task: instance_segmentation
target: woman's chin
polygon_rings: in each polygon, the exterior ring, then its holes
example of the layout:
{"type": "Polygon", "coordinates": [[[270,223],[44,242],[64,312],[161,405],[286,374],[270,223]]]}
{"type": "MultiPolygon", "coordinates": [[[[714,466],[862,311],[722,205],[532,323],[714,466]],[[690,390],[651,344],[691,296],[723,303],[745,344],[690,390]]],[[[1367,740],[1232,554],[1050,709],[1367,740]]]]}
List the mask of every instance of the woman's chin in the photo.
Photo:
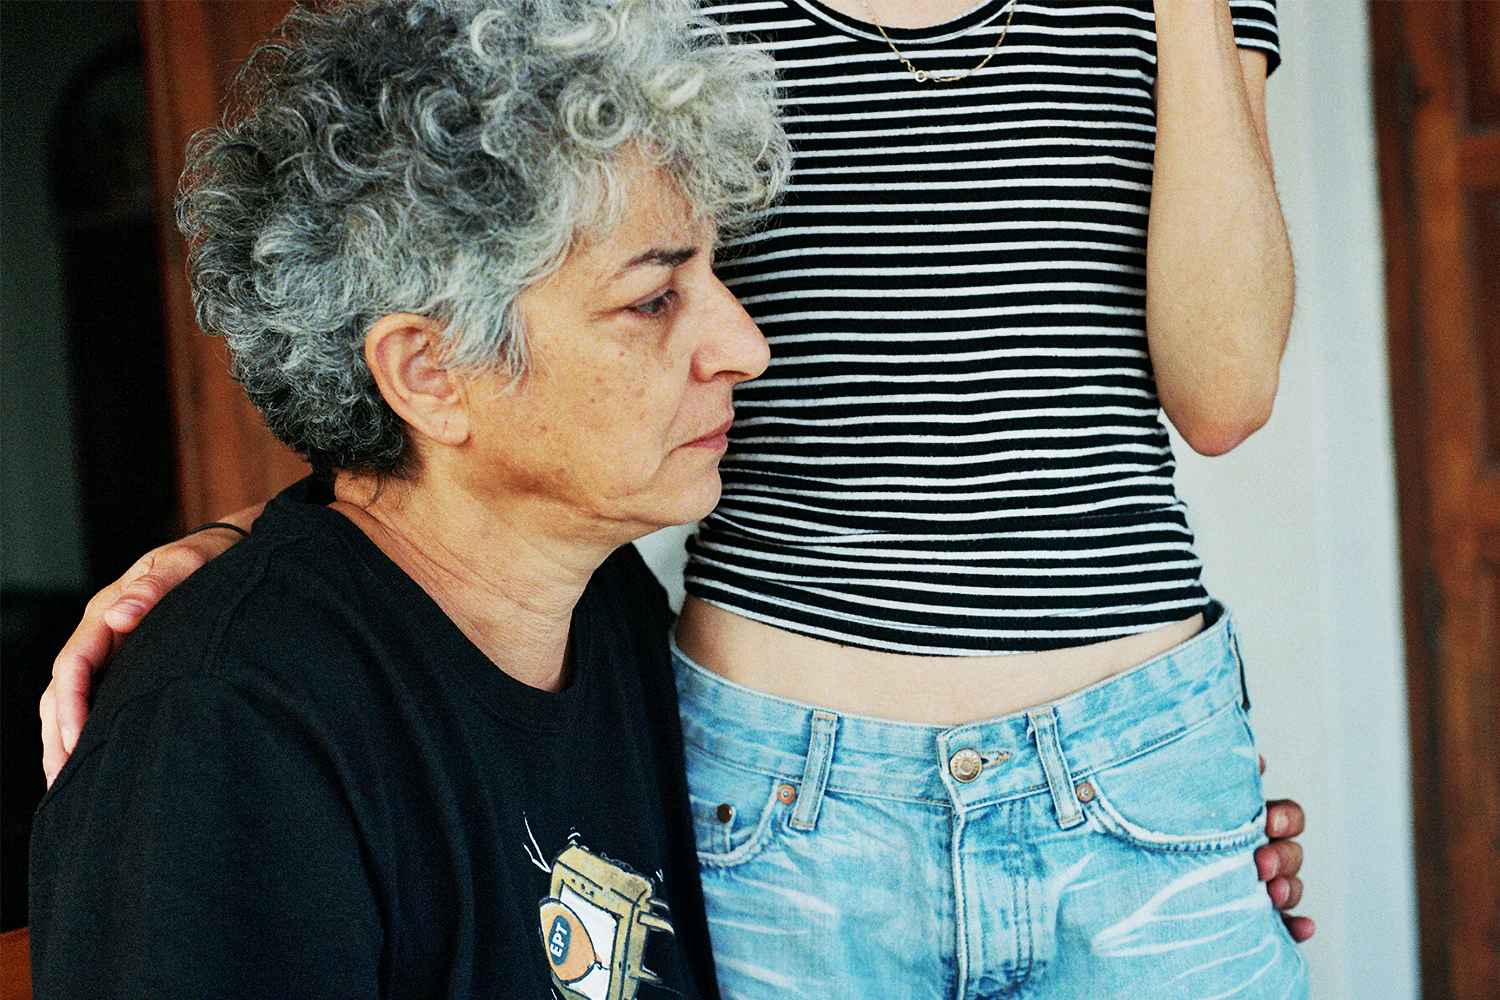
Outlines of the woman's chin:
{"type": "Polygon", "coordinates": [[[697,522],[705,517],[717,506],[722,489],[716,468],[712,473],[701,482],[674,492],[649,509],[643,512],[652,530],[697,522]]]}

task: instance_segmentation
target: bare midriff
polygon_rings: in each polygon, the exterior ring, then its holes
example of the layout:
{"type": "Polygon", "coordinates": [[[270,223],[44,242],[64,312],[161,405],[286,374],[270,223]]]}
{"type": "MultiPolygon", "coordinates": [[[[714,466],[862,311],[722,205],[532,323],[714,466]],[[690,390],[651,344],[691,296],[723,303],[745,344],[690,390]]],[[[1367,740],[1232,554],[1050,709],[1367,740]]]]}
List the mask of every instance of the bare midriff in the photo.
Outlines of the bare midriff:
{"type": "Polygon", "coordinates": [[[844,645],[787,631],[743,617],[689,596],[677,624],[676,640],[685,656],[707,669],[748,688],[843,713],[949,727],[1003,716],[1053,701],[1143,663],[1185,642],[1204,628],[1202,614],[1150,631],[1077,647],[1013,654],[957,657],[904,654],[844,645]]]}

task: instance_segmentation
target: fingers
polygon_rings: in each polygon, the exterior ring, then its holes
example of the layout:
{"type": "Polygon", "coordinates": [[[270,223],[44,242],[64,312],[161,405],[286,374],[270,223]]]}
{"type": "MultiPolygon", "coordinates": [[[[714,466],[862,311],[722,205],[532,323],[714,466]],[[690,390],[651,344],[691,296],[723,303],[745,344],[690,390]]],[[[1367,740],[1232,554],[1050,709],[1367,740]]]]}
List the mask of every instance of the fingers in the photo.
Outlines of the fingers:
{"type": "Polygon", "coordinates": [[[62,677],[56,676],[44,692],[39,707],[42,731],[43,757],[43,769],[49,787],[76,746],[88,711],[88,698],[90,691],[90,676],[86,669],[66,671],[62,677]]]}
{"type": "Polygon", "coordinates": [[[116,649],[120,638],[105,621],[104,612],[120,588],[118,581],[90,599],[83,618],[54,660],[51,680],[39,704],[43,750],[43,765],[49,786],[75,747],[88,711],[88,698],[92,688],[94,674],[106,664],[116,649]]]}
{"type": "MultiPolygon", "coordinates": [[[[1254,852],[1259,878],[1266,883],[1267,891],[1290,936],[1299,944],[1308,940],[1315,934],[1315,923],[1309,918],[1285,912],[1299,906],[1303,896],[1303,883],[1298,876],[1304,857],[1302,847],[1292,839],[1305,831],[1305,814],[1300,805],[1292,800],[1276,800],[1267,802],[1266,833],[1272,840],[1254,852]]],[[[1262,755],[1259,759],[1259,770],[1264,775],[1266,764],[1262,755]]]]}
{"type": "Polygon", "coordinates": [[[1277,840],[1262,846],[1254,854],[1259,877],[1267,883],[1266,889],[1276,910],[1280,911],[1284,923],[1294,940],[1300,942],[1307,940],[1313,935],[1315,928],[1313,921],[1306,917],[1294,916],[1286,912],[1295,908],[1302,902],[1304,888],[1302,881],[1297,875],[1303,861],[1302,847],[1293,840],[1277,840]]]}
{"type": "Polygon", "coordinates": [[[43,748],[43,765],[47,786],[51,786],[66,759],[68,753],[56,723],[55,695],[50,685],[43,695],[40,704],[41,730],[43,748]]]}
{"type": "Polygon", "coordinates": [[[1315,923],[1309,918],[1302,916],[1295,916],[1284,914],[1282,916],[1283,922],[1294,941],[1301,943],[1310,939],[1315,934],[1315,923]]]}
{"type": "Polygon", "coordinates": [[[1303,894],[1303,884],[1301,880],[1293,876],[1277,876],[1267,882],[1267,891],[1276,909],[1284,912],[1295,908],[1301,903],[1303,894]]]}
{"type": "Polygon", "coordinates": [[[1267,803],[1266,829],[1267,836],[1273,839],[1301,836],[1305,829],[1305,814],[1301,806],[1293,800],[1274,800],[1267,803]]]}
{"type": "Polygon", "coordinates": [[[232,545],[238,539],[231,531],[201,532],[149,552],[88,602],[84,616],[53,662],[53,678],[39,704],[43,747],[43,767],[50,785],[76,745],[89,709],[89,699],[95,680],[128,634],[165,594],[210,559],[232,545]]]}
{"type": "Polygon", "coordinates": [[[101,602],[100,621],[117,634],[129,633],[161,598],[208,561],[233,545],[239,537],[227,531],[212,530],[196,533],[147,553],[117,580],[91,600],[87,621],[96,601],[101,602]]]}
{"type": "Polygon", "coordinates": [[[1295,876],[1300,870],[1303,860],[1303,851],[1301,845],[1292,840],[1276,840],[1264,845],[1256,850],[1254,857],[1260,879],[1268,882],[1274,878],[1295,876]]]}
{"type": "Polygon", "coordinates": [[[103,611],[101,617],[102,622],[115,633],[127,633],[133,630],[149,610],[174,586],[192,572],[190,568],[174,578],[161,572],[149,572],[131,581],[103,611]]]}
{"type": "MultiPolygon", "coordinates": [[[[64,750],[69,754],[75,748],[89,709],[89,699],[93,686],[93,677],[107,661],[107,656],[93,665],[79,660],[59,673],[55,673],[53,683],[48,687],[55,695],[55,710],[57,726],[64,750]]],[[[108,656],[112,654],[117,643],[111,642],[108,656]]]]}

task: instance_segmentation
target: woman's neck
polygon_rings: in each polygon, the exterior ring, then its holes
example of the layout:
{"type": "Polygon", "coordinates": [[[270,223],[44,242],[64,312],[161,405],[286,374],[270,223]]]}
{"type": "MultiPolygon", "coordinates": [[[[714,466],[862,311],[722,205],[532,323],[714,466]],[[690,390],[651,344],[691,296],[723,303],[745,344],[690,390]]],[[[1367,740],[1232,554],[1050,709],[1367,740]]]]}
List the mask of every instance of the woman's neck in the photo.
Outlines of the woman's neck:
{"type": "Polygon", "coordinates": [[[839,13],[866,23],[871,22],[872,17],[886,28],[916,29],[930,27],[951,21],[978,7],[985,0],[817,0],[823,5],[839,13]]]}
{"type": "Polygon", "coordinates": [[[558,540],[528,520],[486,509],[460,491],[390,481],[377,488],[372,477],[339,476],[333,507],[348,518],[425,591],[472,642],[503,671],[528,685],[550,691],[562,690],[570,683],[569,638],[572,613],[592,574],[614,548],[608,544],[558,540]]]}

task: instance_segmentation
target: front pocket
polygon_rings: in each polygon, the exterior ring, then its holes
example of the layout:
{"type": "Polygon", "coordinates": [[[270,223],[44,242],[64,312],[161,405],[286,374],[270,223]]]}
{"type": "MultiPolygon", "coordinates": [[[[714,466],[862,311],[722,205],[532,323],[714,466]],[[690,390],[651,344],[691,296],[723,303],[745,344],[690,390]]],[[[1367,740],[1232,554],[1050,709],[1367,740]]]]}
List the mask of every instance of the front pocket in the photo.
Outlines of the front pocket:
{"type": "Polygon", "coordinates": [[[785,823],[791,798],[780,793],[789,783],[783,778],[754,771],[725,762],[689,745],[686,749],[686,765],[697,852],[700,864],[726,867],[743,863],[756,855],[775,839],[785,823]]]}
{"type": "Polygon", "coordinates": [[[1142,848],[1170,851],[1223,851],[1243,849],[1263,838],[1265,804],[1254,743],[1242,709],[1232,702],[1199,725],[1126,760],[1079,777],[1078,782],[1087,782],[1093,794],[1083,810],[1094,827],[1142,848]]]}

